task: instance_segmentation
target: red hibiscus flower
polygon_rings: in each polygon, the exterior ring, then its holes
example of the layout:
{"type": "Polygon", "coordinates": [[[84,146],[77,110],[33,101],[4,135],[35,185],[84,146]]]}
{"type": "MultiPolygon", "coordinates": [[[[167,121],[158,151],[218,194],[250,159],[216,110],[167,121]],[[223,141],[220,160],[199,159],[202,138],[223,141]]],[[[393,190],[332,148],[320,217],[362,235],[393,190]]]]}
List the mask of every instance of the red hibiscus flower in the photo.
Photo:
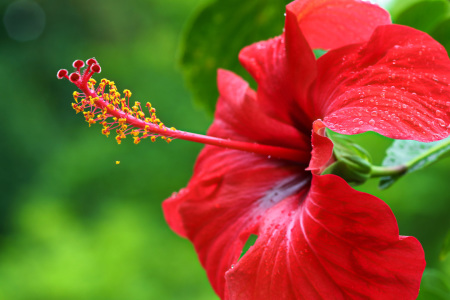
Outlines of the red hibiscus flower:
{"type": "Polygon", "coordinates": [[[166,219],[174,231],[192,241],[216,293],[224,299],[416,299],[421,277],[425,265],[424,254],[420,243],[413,237],[400,236],[394,214],[383,201],[371,195],[353,190],[342,178],[335,175],[319,175],[332,157],[333,143],[324,135],[324,126],[342,134],[354,134],[371,130],[391,138],[434,141],[448,136],[450,117],[450,61],[444,48],[425,33],[403,26],[391,25],[387,12],[369,3],[355,0],[298,0],[287,6],[284,34],[270,40],[254,44],[242,50],[238,59],[259,84],[256,93],[236,74],[222,70],[218,73],[219,98],[214,121],[208,132],[209,136],[294,150],[304,154],[293,160],[207,145],[199,155],[192,178],[186,187],[165,201],[163,206],[166,219]],[[240,258],[243,247],[251,233],[258,236],[255,244],[240,258]],[[311,48],[331,49],[316,61],[311,48]]]}

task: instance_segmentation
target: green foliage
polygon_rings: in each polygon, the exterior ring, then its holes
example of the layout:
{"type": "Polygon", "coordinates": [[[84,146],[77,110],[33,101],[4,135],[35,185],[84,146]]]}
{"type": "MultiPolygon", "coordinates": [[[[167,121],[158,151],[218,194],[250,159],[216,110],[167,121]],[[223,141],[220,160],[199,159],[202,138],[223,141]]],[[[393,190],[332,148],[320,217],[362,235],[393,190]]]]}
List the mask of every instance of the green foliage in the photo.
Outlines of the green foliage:
{"type": "Polygon", "coordinates": [[[215,106],[218,96],[216,81],[217,69],[221,68],[233,71],[251,82],[251,79],[239,63],[238,58],[239,51],[246,46],[258,41],[267,39],[281,34],[284,22],[285,5],[291,1],[281,0],[273,1],[269,0],[253,1],[229,0],[216,0],[201,9],[193,19],[183,38],[180,62],[183,73],[188,86],[191,91],[195,101],[211,113],[214,112],[215,106]]]}
{"type": "Polygon", "coordinates": [[[438,41],[448,50],[446,51],[450,51],[450,17],[441,22],[434,28],[433,29],[430,34],[438,41]]]}
{"type": "MultiPolygon", "coordinates": [[[[2,139],[0,151],[0,299],[15,300],[72,300],[217,299],[190,243],[170,231],[161,212],[161,202],[186,184],[191,174],[195,158],[202,146],[179,141],[169,144],[163,142],[134,144],[128,139],[118,146],[112,137],[101,136],[99,124],[88,127],[80,114],[76,115],[70,105],[75,87],[66,81],[58,81],[55,75],[59,68],[70,68],[74,59],[85,59],[95,56],[104,68],[97,80],[105,77],[115,81],[121,90],[128,88],[133,92],[132,101],[150,101],[158,110],[158,115],[166,124],[201,133],[206,130],[211,120],[192,106],[180,75],[175,69],[177,41],[184,23],[200,0],[78,1],[44,1],[38,1],[46,15],[46,26],[42,35],[36,40],[20,43],[9,38],[0,25],[0,77],[2,92],[0,107],[4,113],[0,122],[2,139]]],[[[4,13],[10,1],[0,4],[0,16],[4,13]]]]}
{"type": "Polygon", "coordinates": [[[253,234],[251,234],[244,245],[240,258],[255,244],[258,237],[257,235],[253,234]]]}
{"type": "Polygon", "coordinates": [[[439,141],[430,143],[425,143],[409,140],[395,140],[387,151],[386,156],[383,162],[383,166],[395,166],[404,165],[408,168],[405,173],[399,175],[385,176],[380,179],[380,188],[384,189],[389,187],[397,180],[403,176],[421,169],[434,163],[441,159],[450,155],[450,143],[449,145],[450,138],[439,141]]]}
{"type": "MultiPolygon", "coordinates": [[[[190,243],[171,232],[164,220],[161,209],[161,201],[186,184],[192,174],[192,168],[201,146],[177,140],[169,145],[164,142],[133,144],[126,140],[119,146],[100,134],[100,125],[89,128],[70,106],[74,87],[67,82],[57,81],[55,74],[59,68],[69,68],[73,60],[96,57],[104,67],[101,76],[116,81],[119,89],[131,88],[135,101],[150,101],[158,110],[158,115],[167,125],[204,134],[212,120],[191,105],[180,74],[174,70],[176,49],[182,26],[201,0],[63,1],[37,0],[46,15],[46,28],[38,39],[22,43],[10,39],[4,29],[0,29],[0,80],[2,84],[0,167],[0,299],[16,300],[157,299],[217,299],[190,243]]],[[[285,1],[221,1],[217,4],[223,7],[222,21],[218,10],[211,16],[204,15],[202,25],[194,28],[197,21],[193,21],[183,43],[182,62],[187,55],[189,68],[198,62],[202,67],[196,71],[182,69],[200,92],[195,96],[211,110],[216,100],[215,70],[205,68],[206,59],[201,60],[205,52],[215,65],[245,74],[238,63],[237,54],[244,45],[281,34],[285,1]],[[219,15],[217,23],[208,23],[208,18],[219,15]],[[198,43],[198,52],[187,43],[193,38],[192,47],[198,43]]],[[[357,188],[375,195],[388,202],[398,219],[401,234],[417,236],[425,250],[428,266],[450,274],[449,258],[442,262],[438,260],[445,234],[448,230],[448,173],[450,161],[443,161],[414,174],[381,193],[373,180],[357,188]]],[[[374,160],[379,160],[389,140],[372,133],[351,137],[370,151],[374,160]]],[[[448,24],[436,27],[434,34],[440,34],[449,44],[448,24]]],[[[3,16],[8,4],[0,5],[0,15],[3,16]]]]}
{"type": "Polygon", "coordinates": [[[450,252],[450,229],[447,233],[447,234],[444,241],[440,255],[440,260],[443,261],[445,260],[450,252]]]}
{"type": "Polygon", "coordinates": [[[419,295],[418,300],[446,300],[450,299],[450,285],[449,276],[442,272],[438,270],[432,269],[427,269],[424,273],[421,284],[421,289],[419,295]]]}
{"type": "Polygon", "coordinates": [[[403,0],[396,0],[392,6],[391,12],[394,23],[405,25],[415,28],[428,33],[444,46],[448,51],[450,48],[449,38],[450,34],[450,2],[447,0],[411,0],[407,1],[403,0]]]}

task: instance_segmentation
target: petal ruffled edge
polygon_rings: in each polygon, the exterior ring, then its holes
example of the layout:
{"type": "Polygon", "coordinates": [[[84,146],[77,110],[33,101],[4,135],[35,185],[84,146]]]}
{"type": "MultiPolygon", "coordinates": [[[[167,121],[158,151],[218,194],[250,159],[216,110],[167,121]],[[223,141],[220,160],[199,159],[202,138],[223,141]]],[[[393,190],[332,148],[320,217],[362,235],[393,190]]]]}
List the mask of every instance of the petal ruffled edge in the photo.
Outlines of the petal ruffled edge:
{"type": "Polygon", "coordinates": [[[424,253],[420,244],[415,238],[399,236],[397,223],[391,210],[383,201],[371,195],[354,190],[340,177],[333,175],[314,176],[310,190],[306,198],[292,196],[279,204],[267,213],[255,244],[226,275],[229,299],[267,300],[272,299],[358,299],[368,297],[372,299],[415,299],[418,295],[421,277],[425,266],[424,253]]]}
{"type": "Polygon", "coordinates": [[[287,6],[287,10],[292,12],[296,17],[301,30],[312,48],[329,49],[335,49],[350,44],[363,42],[368,40],[377,26],[391,24],[390,16],[388,12],[377,5],[362,1],[354,0],[298,0],[291,3],[287,6]]]}
{"type": "Polygon", "coordinates": [[[291,164],[281,160],[271,159],[250,153],[211,146],[206,146],[199,156],[195,167],[194,174],[187,187],[164,202],[163,207],[166,219],[173,229],[187,237],[194,245],[200,261],[205,269],[212,286],[218,295],[222,298],[226,297],[224,273],[231,268],[233,264],[237,262],[246,241],[251,234],[256,234],[261,221],[268,209],[293,194],[306,191],[310,181],[310,175],[300,166],[291,164]]]}
{"type": "Polygon", "coordinates": [[[239,55],[239,59],[244,68],[249,72],[258,84],[257,96],[259,104],[273,117],[289,124],[293,124],[297,129],[308,136],[311,129],[312,120],[309,108],[306,103],[308,90],[316,75],[316,61],[313,53],[302,33],[296,20],[296,16],[291,11],[286,11],[285,31],[282,35],[266,41],[256,43],[242,49],[239,55]]]}
{"type": "Polygon", "coordinates": [[[444,48],[427,34],[405,26],[397,25],[379,26],[367,43],[345,47],[328,52],[318,60],[318,76],[310,97],[313,101],[315,116],[322,119],[326,126],[332,130],[344,134],[356,134],[371,130],[393,139],[409,139],[426,142],[434,141],[447,137],[450,131],[450,60],[444,48]]]}

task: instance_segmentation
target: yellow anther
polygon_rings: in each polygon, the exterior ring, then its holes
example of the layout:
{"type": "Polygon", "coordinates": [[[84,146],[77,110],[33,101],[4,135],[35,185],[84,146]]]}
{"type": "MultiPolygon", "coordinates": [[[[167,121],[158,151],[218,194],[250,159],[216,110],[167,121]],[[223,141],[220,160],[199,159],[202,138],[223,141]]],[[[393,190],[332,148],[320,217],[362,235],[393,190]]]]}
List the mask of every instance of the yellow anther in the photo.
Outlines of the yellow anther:
{"type": "Polygon", "coordinates": [[[124,95],[127,97],[131,97],[132,94],[130,90],[127,89],[123,91],[124,95]]]}
{"type": "Polygon", "coordinates": [[[78,104],[77,98],[78,98],[80,94],[76,91],[74,91],[73,94],[74,99],[78,104]]]}
{"type": "MultiPolygon", "coordinates": [[[[123,90],[122,97],[118,90],[114,82],[107,79],[102,79],[97,88],[94,87],[97,83],[92,77],[87,84],[93,93],[86,95],[76,91],[72,93],[76,102],[71,105],[76,112],[83,112],[84,117],[90,126],[96,123],[100,123],[103,127],[101,131],[103,135],[109,136],[113,130],[117,133],[116,140],[119,145],[129,134],[133,137],[134,144],[138,144],[143,139],[150,137],[151,141],[155,142],[158,137],[160,137],[169,143],[173,139],[153,133],[157,124],[160,130],[168,130],[160,120],[155,116],[156,109],[152,107],[151,102],[146,102],[145,105],[148,109],[150,115],[148,118],[142,110],[141,102],[135,100],[133,106],[129,105],[129,100],[132,94],[130,90],[123,90]],[[145,120],[144,130],[136,125],[126,123],[133,120],[135,118],[140,122],[145,120]],[[108,84],[108,89],[105,88],[108,84]]],[[[176,130],[173,126],[170,130],[176,130]]]]}
{"type": "Polygon", "coordinates": [[[79,106],[75,103],[72,103],[72,105],[73,109],[77,112],[76,113],[82,112],[83,110],[83,108],[79,106]]]}
{"type": "Polygon", "coordinates": [[[94,102],[99,100],[99,98],[97,97],[94,98],[90,97],[89,98],[90,105],[94,105],[94,102]]]}
{"type": "Polygon", "coordinates": [[[120,164],[120,161],[116,161],[116,165],[120,164]]]}
{"type": "Polygon", "coordinates": [[[103,134],[107,137],[109,137],[110,133],[110,132],[109,128],[103,128],[102,130],[102,134],[103,134]]]}
{"type": "Polygon", "coordinates": [[[126,122],[126,118],[119,118],[118,121],[119,125],[124,125],[126,122]]]}

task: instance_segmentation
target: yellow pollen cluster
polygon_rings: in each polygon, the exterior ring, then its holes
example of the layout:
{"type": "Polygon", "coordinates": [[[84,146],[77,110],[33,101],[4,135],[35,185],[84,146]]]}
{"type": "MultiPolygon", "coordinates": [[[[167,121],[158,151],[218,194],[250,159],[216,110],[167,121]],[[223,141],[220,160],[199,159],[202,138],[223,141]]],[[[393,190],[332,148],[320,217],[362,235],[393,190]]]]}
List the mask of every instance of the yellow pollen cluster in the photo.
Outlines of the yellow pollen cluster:
{"type": "Polygon", "coordinates": [[[143,112],[141,103],[137,101],[130,108],[130,98],[132,94],[130,90],[123,90],[123,96],[119,93],[114,82],[103,78],[95,89],[96,81],[90,78],[87,84],[90,91],[95,91],[96,97],[88,96],[82,93],[74,92],[73,95],[75,102],[71,104],[76,113],[83,112],[84,117],[89,126],[98,122],[103,126],[101,133],[108,137],[113,129],[116,133],[116,140],[119,145],[128,134],[132,135],[135,144],[148,137],[153,143],[158,136],[170,144],[172,138],[152,132],[150,126],[155,127],[155,125],[161,130],[165,131],[170,130],[175,131],[175,127],[167,128],[156,115],[156,110],[148,101],[145,105],[148,111],[148,116],[143,112]],[[130,119],[141,120],[148,124],[143,129],[130,125],[130,119]]]}

